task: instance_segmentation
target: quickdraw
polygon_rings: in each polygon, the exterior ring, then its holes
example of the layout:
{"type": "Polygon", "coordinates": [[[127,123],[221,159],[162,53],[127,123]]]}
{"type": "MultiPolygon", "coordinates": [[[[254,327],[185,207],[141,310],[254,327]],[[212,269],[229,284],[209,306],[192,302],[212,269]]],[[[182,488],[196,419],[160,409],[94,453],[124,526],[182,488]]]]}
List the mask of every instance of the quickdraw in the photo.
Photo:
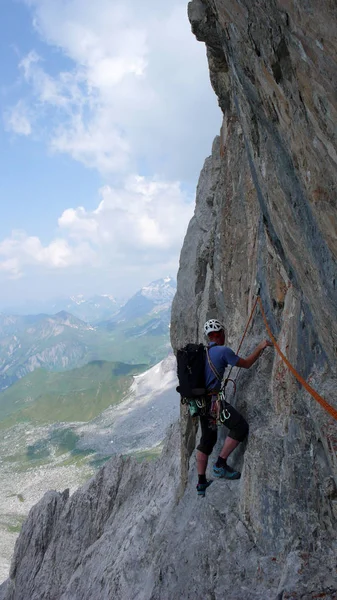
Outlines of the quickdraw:
{"type": "Polygon", "coordinates": [[[195,401],[197,406],[199,409],[203,409],[206,408],[206,401],[204,397],[203,397],[201,398],[200,398],[195,401]]]}
{"type": "Polygon", "coordinates": [[[183,405],[187,405],[191,416],[194,417],[207,414],[207,407],[208,409],[207,403],[205,397],[193,398],[182,397],[181,400],[181,404],[183,405]]]}
{"type": "Polygon", "coordinates": [[[222,408],[223,409],[219,411],[218,420],[219,420],[221,424],[225,424],[226,422],[230,417],[231,416],[229,411],[225,405],[225,394],[223,390],[221,390],[219,394],[219,402],[222,408]]]}
{"type": "Polygon", "coordinates": [[[181,404],[185,405],[190,404],[191,401],[194,401],[196,405],[199,409],[203,409],[206,408],[206,401],[204,397],[201,397],[197,399],[193,398],[194,399],[190,398],[182,397],[181,400],[181,404]]]}
{"type": "Polygon", "coordinates": [[[228,419],[229,419],[231,415],[229,411],[225,405],[225,389],[229,381],[233,384],[234,390],[234,395],[236,392],[236,384],[234,380],[227,377],[224,382],[223,386],[219,393],[217,397],[218,399],[217,421],[221,424],[225,424],[228,419]]]}

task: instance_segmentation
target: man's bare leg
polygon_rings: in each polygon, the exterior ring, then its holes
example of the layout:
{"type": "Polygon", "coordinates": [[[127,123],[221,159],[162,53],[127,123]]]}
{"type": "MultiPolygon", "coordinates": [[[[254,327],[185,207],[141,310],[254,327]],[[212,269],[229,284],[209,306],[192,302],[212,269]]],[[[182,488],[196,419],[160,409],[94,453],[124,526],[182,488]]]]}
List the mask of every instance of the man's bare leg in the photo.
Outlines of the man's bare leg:
{"type": "Polygon", "coordinates": [[[233,451],[239,444],[240,442],[229,437],[227,437],[225,441],[222,449],[219,456],[225,460],[226,460],[233,451]]]}
{"type": "Polygon", "coordinates": [[[208,462],[208,456],[200,451],[197,451],[196,455],[198,476],[203,475],[205,475],[208,462]]]}
{"type": "Polygon", "coordinates": [[[208,462],[208,455],[205,454],[198,450],[196,454],[197,464],[198,478],[198,482],[197,489],[198,495],[203,497],[205,496],[205,492],[207,488],[212,482],[207,480],[205,475],[208,462]]]}

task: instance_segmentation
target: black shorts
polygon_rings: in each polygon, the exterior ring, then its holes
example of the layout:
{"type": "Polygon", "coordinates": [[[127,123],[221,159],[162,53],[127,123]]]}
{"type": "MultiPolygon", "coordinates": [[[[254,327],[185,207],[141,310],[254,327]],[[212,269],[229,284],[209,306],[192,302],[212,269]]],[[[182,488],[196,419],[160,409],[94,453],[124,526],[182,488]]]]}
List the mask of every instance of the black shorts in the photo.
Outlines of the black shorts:
{"type": "MultiPolygon", "coordinates": [[[[217,426],[213,418],[208,415],[200,416],[201,434],[201,438],[197,450],[209,456],[211,453],[217,441],[217,426]]],[[[248,424],[244,418],[236,409],[226,402],[225,403],[225,408],[230,413],[230,417],[226,421],[224,425],[229,429],[228,437],[240,442],[244,440],[248,434],[249,430],[248,424]]]]}

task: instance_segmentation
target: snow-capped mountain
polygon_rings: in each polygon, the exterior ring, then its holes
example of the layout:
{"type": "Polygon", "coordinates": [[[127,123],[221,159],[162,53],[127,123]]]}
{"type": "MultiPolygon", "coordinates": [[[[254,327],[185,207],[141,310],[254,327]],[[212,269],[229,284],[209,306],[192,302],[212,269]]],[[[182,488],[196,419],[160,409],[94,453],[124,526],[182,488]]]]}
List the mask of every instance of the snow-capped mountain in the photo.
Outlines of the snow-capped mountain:
{"type": "Polygon", "coordinates": [[[169,276],[162,279],[157,280],[142,288],[138,293],[140,295],[150,300],[156,304],[164,304],[168,302],[171,303],[176,292],[176,281],[169,276]]]}
{"type": "Polygon", "coordinates": [[[7,307],[6,309],[0,310],[0,314],[9,315],[22,315],[20,316],[32,315],[31,317],[43,314],[48,315],[54,315],[63,311],[70,313],[83,321],[93,324],[112,319],[121,311],[118,320],[131,317],[131,318],[139,316],[156,307],[166,307],[171,304],[176,291],[176,281],[170,276],[154,281],[143,287],[123,304],[112,295],[106,294],[87,296],[83,294],[79,294],[47,301],[43,301],[39,300],[28,302],[23,305],[7,307]]]}
{"type": "Polygon", "coordinates": [[[53,304],[49,308],[54,313],[26,315],[0,314],[0,391],[11,385],[18,379],[40,367],[50,370],[62,370],[84,365],[88,361],[98,359],[152,364],[164,356],[169,349],[169,326],[172,300],[176,290],[176,282],[169,277],[155,281],[143,287],[120,308],[112,296],[106,295],[87,298],[83,295],[76,295],[53,304]]]}
{"type": "Polygon", "coordinates": [[[127,301],[113,317],[100,324],[100,326],[109,328],[115,323],[119,323],[123,321],[130,321],[141,318],[146,316],[150,317],[160,313],[162,318],[168,326],[172,301],[176,291],[176,281],[170,277],[166,277],[155,281],[142,288],[127,301]]]}

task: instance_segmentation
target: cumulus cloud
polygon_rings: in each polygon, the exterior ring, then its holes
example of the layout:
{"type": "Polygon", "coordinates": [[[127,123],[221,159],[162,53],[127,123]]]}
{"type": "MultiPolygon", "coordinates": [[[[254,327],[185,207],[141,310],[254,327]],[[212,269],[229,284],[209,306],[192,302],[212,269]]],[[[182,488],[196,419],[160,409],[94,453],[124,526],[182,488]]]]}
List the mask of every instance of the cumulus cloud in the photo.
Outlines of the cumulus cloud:
{"type": "Polygon", "coordinates": [[[114,189],[109,186],[103,187],[100,191],[101,200],[96,210],[90,212],[81,207],[64,211],[58,222],[60,228],[68,231],[69,236],[78,239],[86,239],[96,244],[108,245],[120,252],[122,248],[124,253],[155,250],[156,256],[162,250],[178,249],[192,213],[192,202],[187,199],[179,184],[146,179],[145,177],[135,176],[129,178],[122,189],[114,189]]]}
{"type": "Polygon", "coordinates": [[[48,73],[48,66],[33,50],[21,61],[20,67],[26,81],[34,92],[36,101],[59,111],[49,134],[49,144],[54,151],[66,153],[87,166],[97,169],[104,174],[140,171],[145,162],[148,169],[165,177],[191,177],[196,155],[203,157],[206,137],[210,141],[210,132],[215,133],[220,120],[215,97],[207,83],[208,76],[204,47],[198,44],[191,33],[187,17],[185,0],[174,0],[167,5],[149,0],[98,1],[94,3],[89,0],[26,0],[34,11],[34,24],[40,35],[49,45],[57,46],[74,67],[52,76],[48,73]],[[210,108],[205,114],[205,106],[210,108]]]}
{"type": "Polygon", "coordinates": [[[81,206],[66,209],[58,220],[58,236],[45,247],[38,237],[28,235],[21,231],[16,231],[8,238],[0,242],[0,269],[13,277],[19,277],[27,266],[37,266],[50,269],[66,270],[75,267],[89,267],[114,269],[117,276],[121,268],[151,268],[156,264],[176,263],[184,234],[193,210],[193,200],[182,191],[180,184],[137,176],[128,178],[123,188],[113,188],[107,185],[100,190],[98,207],[90,212],[81,206]]]}
{"type": "Polygon", "coordinates": [[[68,153],[75,159],[81,162],[86,166],[90,168],[94,168],[103,173],[108,173],[113,171],[120,172],[125,172],[129,163],[130,147],[127,141],[118,130],[116,126],[111,126],[110,120],[107,113],[102,112],[96,114],[89,123],[84,124],[83,119],[80,115],[73,115],[70,120],[68,127],[60,126],[54,131],[54,135],[50,143],[51,149],[63,153],[68,153]]]}
{"type": "Polygon", "coordinates": [[[17,278],[21,276],[25,267],[30,266],[38,266],[58,269],[81,265],[94,260],[94,253],[88,244],[80,243],[76,246],[71,246],[66,239],[58,238],[54,239],[49,245],[43,246],[39,238],[35,236],[29,236],[23,231],[14,231],[10,237],[3,240],[0,244],[0,269],[13,278],[17,278]]]}
{"type": "Polygon", "coordinates": [[[0,243],[0,271],[17,278],[32,269],[43,272],[48,268],[53,274],[79,272],[104,272],[121,279],[126,273],[135,278],[142,272],[143,282],[170,272],[175,273],[182,241],[193,210],[193,199],[185,190],[194,187],[198,173],[220,124],[220,112],[210,85],[204,46],[196,42],[188,24],[186,0],[175,0],[165,3],[154,0],[38,0],[23,0],[29,5],[40,40],[55,50],[51,65],[41,43],[38,54],[34,48],[22,58],[18,65],[26,96],[11,110],[11,129],[28,136],[34,121],[34,134],[45,140],[52,152],[67,154],[87,167],[97,170],[106,184],[100,190],[96,210],[90,210],[69,200],[68,208],[59,216],[56,233],[47,244],[28,232],[14,232],[0,243]],[[63,58],[58,64],[57,55],[63,58]]]}

